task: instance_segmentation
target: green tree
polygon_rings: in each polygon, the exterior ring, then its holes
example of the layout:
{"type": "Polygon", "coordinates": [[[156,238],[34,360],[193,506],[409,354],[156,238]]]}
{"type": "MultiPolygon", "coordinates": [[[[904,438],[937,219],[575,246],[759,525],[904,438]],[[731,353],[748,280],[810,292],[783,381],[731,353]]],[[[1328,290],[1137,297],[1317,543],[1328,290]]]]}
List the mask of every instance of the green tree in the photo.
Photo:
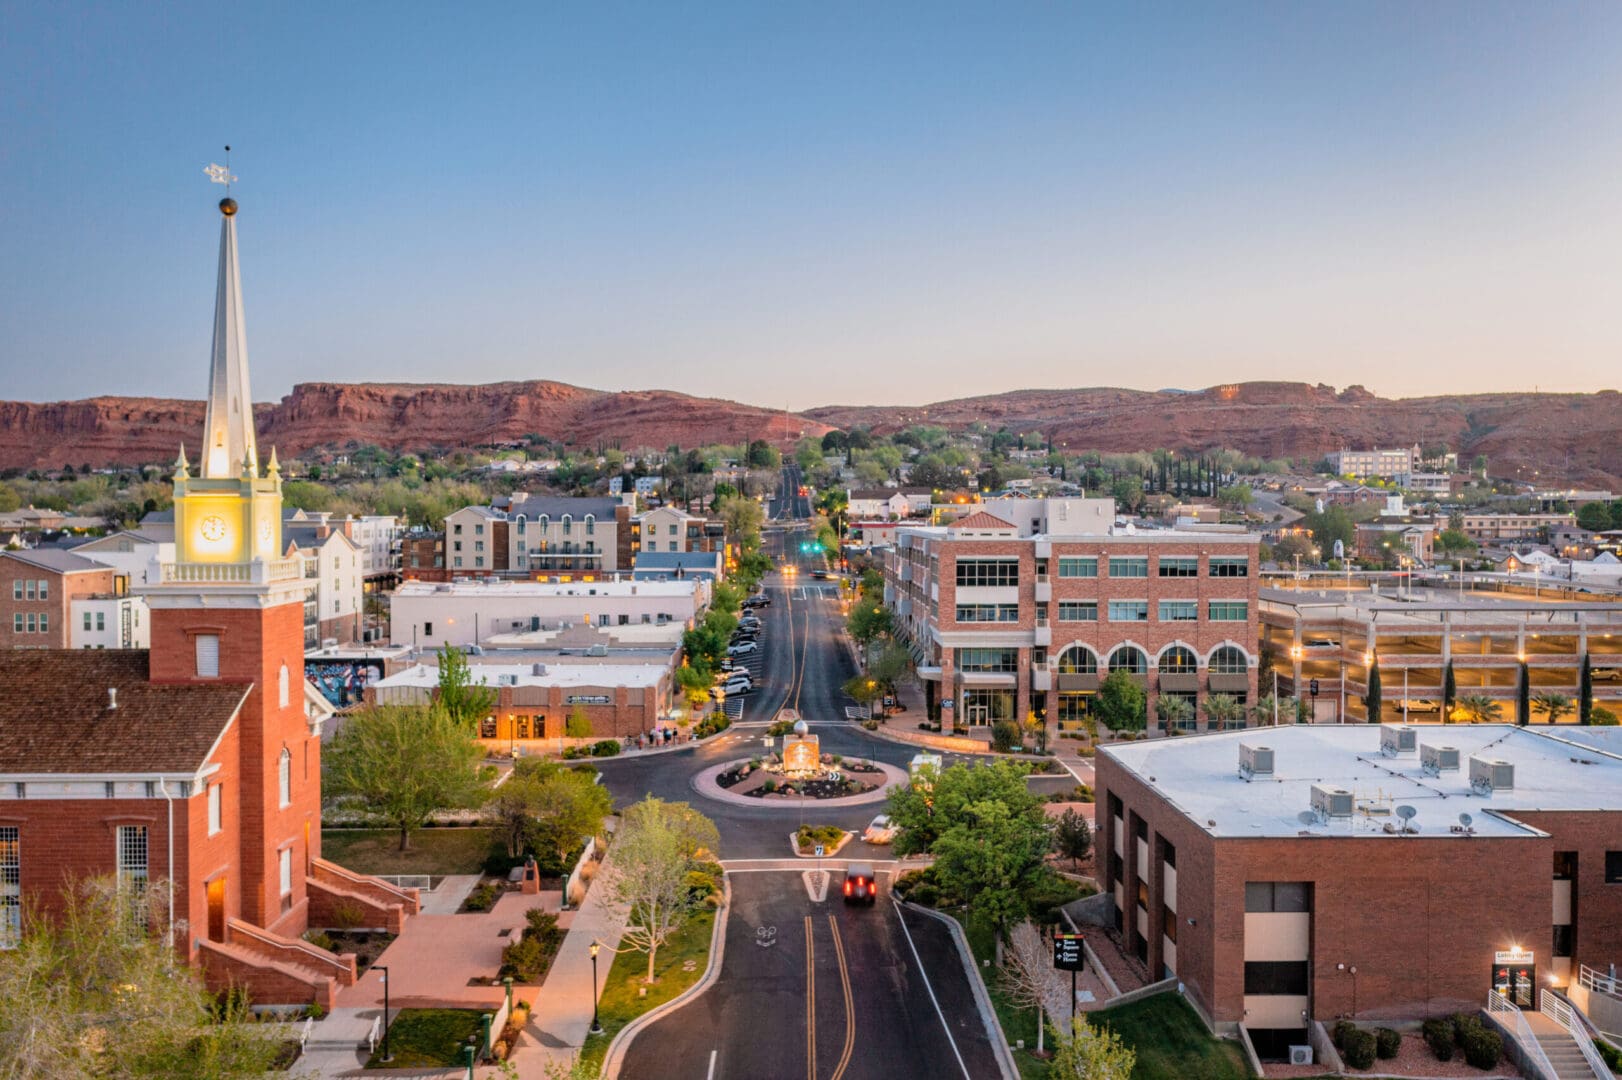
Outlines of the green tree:
{"type": "Polygon", "coordinates": [[[717,498],[714,507],[714,515],[724,522],[729,539],[739,544],[743,551],[752,551],[758,549],[760,542],[760,532],[764,518],[764,513],[759,503],[752,499],[736,496],[724,498],[717,498]]]}
{"type": "Polygon", "coordinates": [[[1194,706],[1185,698],[1171,693],[1161,693],[1157,698],[1155,710],[1164,730],[1169,733],[1180,729],[1180,725],[1191,719],[1194,714],[1194,706]]]}
{"type": "Polygon", "coordinates": [[[1032,815],[1007,802],[987,799],[965,804],[933,844],[934,875],[945,893],[966,899],[971,917],[981,919],[1000,934],[1027,912],[1027,894],[1047,872],[1044,859],[1051,846],[1050,830],[1040,811],[1032,815]]]}
{"type": "Polygon", "coordinates": [[[614,869],[609,886],[615,898],[630,910],[622,940],[632,949],[648,953],[647,984],[653,984],[657,951],[684,923],[696,904],[686,878],[706,853],[718,846],[718,834],[713,823],[684,803],[670,803],[650,796],[626,809],[612,849],[614,869]]]}
{"type": "Polygon", "coordinates": [[[1367,722],[1372,723],[1380,723],[1382,716],[1382,692],[1380,668],[1377,654],[1372,659],[1369,669],[1366,693],[1364,699],[1367,712],[1367,722]]]}
{"type": "Polygon", "coordinates": [[[226,1080],[270,1075],[286,1034],[281,1025],[253,1023],[246,998],[236,994],[220,1005],[195,972],[177,964],[174,948],[163,936],[131,931],[131,927],[161,927],[167,917],[167,882],[152,881],[143,895],[133,897],[109,877],[61,882],[63,907],[55,917],[24,918],[21,936],[0,966],[0,1076],[22,1078],[120,1078],[124,1080],[166,1080],[171,1077],[226,1080]]]}
{"type": "Polygon", "coordinates": [[[866,593],[853,607],[847,621],[847,628],[854,642],[864,647],[880,637],[889,637],[893,631],[893,615],[877,596],[866,593]]]}
{"type": "Polygon", "coordinates": [[[1245,715],[1245,708],[1234,696],[1226,694],[1210,694],[1204,699],[1203,708],[1209,730],[1224,730],[1241,722],[1245,715]]]}
{"type": "Polygon", "coordinates": [[[1248,509],[1254,499],[1254,493],[1249,484],[1237,483],[1219,489],[1217,499],[1220,505],[1227,509],[1241,513],[1248,509]]]}
{"type": "Polygon", "coordinates": [[[560,863],[579,847],[584,838],[598,834],[612,807],[612,797],[590,774],[569,769],[557,763],[530,759],[519,761],[508,781],[494,790],[492,808],[502,826],[510,855],[516,857],[526,852],[547,854],[560,863]]]}
{"type": "Polygon", "coordinates": [[[1493,723],[1499,719],[1501,704],[1488,695],[1476,694],[1462,696],[1457,703],[1459,711],[1463,713],[1466,720],[1473,723],[1493,723]]]}
{"type": "Polygon", "coordinates": [[[1558,723],[1561,717],[1572,712],[1574,706],[1571,698],[1562,694],[1550,692],[1537,694],[1532,700],[1534,704],[1546,714],[1546,722],[1550,724],[1558,723]]]}
{"type": "Polygon", "coordinates": [[[1055,1047],[1048,1074],[1051,1080],[1130,1080],[1136,1065],[1136,1051],[1127,1046],[1115,1032],[1107,1028],[1090,1026],[1079,1014],[1073,1020],[1073,1031],[1068,1034],[1055,1031],[1055,1047]]]}
{"type": "Polygon", "coordinates": [[[1053,846],[1058,856],[1072,858],[1073,868],[1079,869],[1079,862],[1091,853],[1093,841],[1092,831],[1085,816],[1072,808],[1066,809],[1054,825],[1053,846]]]}
{"type": "Polygon", "coordinates": [[[1450,528],[1441,531],[1436,537],[1433,543],[1434,551],[1444,556],[1457,556],[1473,553],[1477,548],[1477,543],[1460,529],[1450,528]]]}
{"type": "Polygon", "coordinates": [[[876,652],[868,666],[868,676],[878,682],[880,686],[892,693],[912,679],[915,671],[911,655],[907,648],[899,642],[891,640],[883,644],[876,652]]]}
{"type": "Polygon", "coordinates": [[[408,850],[412,834],[437,811],[481,806],[489,790],[478,769],[484,753],[462,724],[436,704],[432,706],[378,706],[347,716],[323,754],[325,795],[340,801],[352,801],[357,807],[399,829],[400,851],[408,850]]]}
{"type": "Polygon", "coordinates": [[[858,674],[842,683],[842,691],[853,700],[865,707],[869,707],[883,695],[884,690],[878,680],[868,675],[858,674]]]}
{"type": "Polygon", "coordinates": [[[1144,731],[1147,725],[1146,710],[1147,693],[1138,679],[1125,671],[1115,671],[1108,674],[1100,685],[1093,702],[1093,714],[1114,733],[1144,731]]]}
{"type": "Polygon", "coordinates": [[[1612,511],[1608,504],[1597,501],[1586,503],[1576,511],[1576,523],[1578,527],[1595,532],[1603,532],[1612,528],[1612,511]]]}
{"type": "Polygon", "coordinates": [[[1581,658],[1579,681],[1578,722],[1582,725],[1590,725],[1594,706],[1591,664],[1589,654],[1585,651],[1581,658]]]}
{"type": "Polygon", "coordinates": [[[0,513],[8,513],[19,509],[21,505],[21,498],[12,487],[0,482],[0,513]]]}
{"type": "Polygon", "coordinates": [[[1523,660],[1519,663],[1516,699],[1516,723],[1521,726],[1528,726],[1530,719],[1530,702],[1529,673],[1527,663],[1523,660]]]}
{"type": "Polygon", "coordinates": [[[1335,541],[1340,540],[1348,557],[1355,549],[1355,523],[1350,513],[1343,507],[1330,505],[1321,513],[1315,511],[1305,514],[1301,523],[1310,533],[1325,558],[1332,556],[1335,541]]]}
{"type": "Polygon", "coordinates": [[[1450,658],[1444,670],[1443,687],[1442,719],[1445,723],[1450,719],[1457,699],[1456,682],[1453,662],[1450,658]]]}
{"type": "Polygon", "coordinates": [[[495,690],[481,683],[475,684],[464,651],[454,646],[444,645],[439,652],[439,670],[437,703],[444,712],[468,731],[475,731],[480,720],[488,716],[494,707],[497,699],[495,690]]]}
{"type": "Polygon", "coordinates": [[[565,735],[570,738],[582,739],[590,738],[593,732],[591,722],[585,706],[576,703],[571,709],[566,719],[565,726],[565,735]]]}
{"type": "Polygon", "coordinates": [[[1025,779],[1030,769],[1020,762],[996,761],[974,767],[959,763],[942,771],[928,783],[917,783],[893,789],[888,797],[887,812],[899,829],[894,845],[897,856],[928,853],[944,828],[962,819],[968,804],[987,800],[1004,802],[1020,813],[1041,822],[1044,813],[1041,800],[1030,791],[1025,779]]]}

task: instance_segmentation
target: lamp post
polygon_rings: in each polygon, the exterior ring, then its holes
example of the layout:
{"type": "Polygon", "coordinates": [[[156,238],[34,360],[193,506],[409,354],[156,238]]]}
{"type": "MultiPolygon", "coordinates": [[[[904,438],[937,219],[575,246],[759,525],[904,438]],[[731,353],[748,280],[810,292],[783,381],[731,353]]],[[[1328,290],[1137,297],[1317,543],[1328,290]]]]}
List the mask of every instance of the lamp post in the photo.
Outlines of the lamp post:
{"type": "Polygon", "coordinates": [[[384,1004],[382,1042],[382,1060],[385,1064],[393,1059],[389,1049],[389,1031],[390,1023],[388,967],[383,965],[374,965],[374,970],[379,971],[382,979],[384,992],[384,1004]]]}
{"type": "Polygon", "coordinates": [[[598,1008],[599,998],[597,975],[597,958],[600,947],[600,943],[594,940],[589,947],[593,973],[592,991],[593,999],[593,1017],[589,1033],[596,1035],[603,1035],[603,1029],[600,1024],[598,1008]]]}

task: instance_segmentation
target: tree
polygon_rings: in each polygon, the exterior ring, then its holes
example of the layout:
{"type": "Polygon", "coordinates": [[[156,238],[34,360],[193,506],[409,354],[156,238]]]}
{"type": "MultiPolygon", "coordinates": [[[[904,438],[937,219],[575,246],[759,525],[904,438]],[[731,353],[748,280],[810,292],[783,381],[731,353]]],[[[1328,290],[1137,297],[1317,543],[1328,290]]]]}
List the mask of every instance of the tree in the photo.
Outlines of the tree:
{"type": "Polygon", "coordinates": [[[965,804],[933,844],[934,873],[944,893],[966,900],[971,917],[982,919],[1000,934],[1026,913],[1028,891],[1048,872],[1044,860],[1052,844],[1046,819],[1039,808],[1035,814],[1023,812],[1018,805],[994,799],[984,799],[965,804]]]}
{"type": "Polygon", "coordinates": [[[944,829],[961,819],[968,804],[978,801],[991,800],[1004,802],[1040,822],[1044,816],[1041,800],[1030,791],[1025,781],[1029,767],[1017,762],[996,761],[972,768],[960,763],[943,770],[928,783],[917,783],[893,789],[888,797],[887,813],[899,830],[893,846],[898,856],[928,853],[944,829]]]}
{"type": "Polygon", "coordinates": [[[1254,497],[1252,488],[1248,484],[1238,483],[1220,488],[1217,495],[1218,503],[1225,508],[1237,512],[1243,512],[1250,506],[1254,497]]]}
{"type": "Polygon", "coordinates": [[[1573,708],[1573,703],[1570,697],[1557,693],[1547,692],[1536,695],[1533,699],[1533,703],[1546,714],[1546,723],[1555,724],[1559,722],[1561,717],[1571,712],[1573,708]]]}
{"type": "Polygon", "coordinates": [[[488,809],[489,816],[495,820],[511,857],[517,858],[527,853],[556,855],[560,862],[577,847],[582,838],[596,834],[612,808],[612,797],[588,775],[554,763],[528,759],[517,762],[511,776],[493,791],[488,809]]]}
{"type": "Polygon", "coordinates": [[[1341,540],[1344,551],[1349,554],[1355,550],[1355,523],[1349,512],[1343,507],[1330,505],[1321,513],[1315,511],[1305,514],[1301,523],[1311,534],[1324,557],[1332,556],[1335,540],[1341,540]]]}
{"type": "Polygon", "coordinates": [[[1068,808],[1054,825],[1054,850],[1058,855],[1072,859],[1073,867],[1079,869],[1079,862],[1091,853],[1093,838],[1087,819],[1073,808],[1068,808]]]}
{"type": "Polygon", "coordinates": [[[887,637],[892,634],[894,625],[893,616],[889,608],[883,605],[882,600],[872,594],[865,594],[853,607],[847,621],[847,628],[853,640],[859,645],[864,646],[881,637],[887,637]]]}
{"type": "Polygon", "coordinates": [[[1208,728],[1214,730],[1224,730],[1243,720],[1246,709],[1233,695],[1223,694],[1210,694],[1205,699],[1202,707],[1206,717],[1208,728]]]}
{"type": "Polygon", "coordinates": [[[1444,670],[1443,687],[1442,719],[1445,723],[1450,718],[1454,708],[1457,696],[1453,661],[1449,659],[1444,670]]]}
{"type": "Polygon", "coordinates": [[[1376,653],[1371,661],[1368,674],[1367,687],[1364,699],[1369,723],[1378,723],[1381,719],[1383,705],[1381,679],[1378,657],[1376,653]]]}
{"type": "Polygon", "coordinates": [[[843,692],[858,704],[868,708],[883,695],[883,690],[878,681],[870,676],[858,674],[847,680],[842,686],[843,692]]]}
{"type": "Polygon", "coordinates": [[[1499,718],[1501,707],[1497,701],[1489,696],[1477,694],[1461,697],[1458,701],[1458,709],[1463,712],[1466,720],[1473,723],[1495,723],[1499,718]]]}
{"type": "Polygon", "coordinates": [[[868,676],[892,693],[901,685],[913,678],[914,668],[911,654],[903,644],[892,640],[882,645],[868,665],[868,676]]]}
{"type": "Polygon", "coordinates": [[[1100,721],[1113,732],[1140,731],[1146,729],[1146,691],[1137,678],[1124,671],[1113,671],[1102,681],[1094,699],[1094,712],[1100,721]]]}
{"type": "Polygon", "coordinates": [[[1053,965],[1052,949],[1048,938],[1028,919],[1013,927],[1001,972],[1002,983],[1008,999],[1016,1007],[1037,1009],[1037,1055],[1043,1056],[1044,1012],[1057,1013],[1065,1009],[1066,989],[1053,965]]]}
{"type": "Polygon", "coordinates": [[[1136,1063],[1136,1051],[1125,1045],[1115,1032],[1107,1028],[1090,1026],[1083,1017],[1073,1017],[1071,1034],[1056,1033],[1054,1058],[1050,1061],[1049,1076],[1052,1080],[1130,1080],[1136,1063]]]}
{"type": "Polygon", "coordinates": [[[1612,528],[1612,508],[1603,502],[1589,502],[1580,507],[1576,514],[1576,523],[1579,528],[1595,532],[1603,532],[1612,528]]]}
{"type": "Polygon", "coordinates": [[[1187,699],[1177,695],[1163,692],[1157,698],[1155,709],[1164,729],[1168,734],[1179,729],[1179,725],[1188,721],[1194,714],[1194,707],[1187,699]]]}
{"type": "Polygon", "coordinates": [[[228,1080],[269,1075],[285,1036],[280,1025],[252,1023],[246,999],[236,994],[220,1005],[194,972],[178,964],[173,946],[162,937],[141,930],[162,924],[167,915],[168,883],[155,880],[139,898],[120,890],[112,878],[91,878],[61,883],[63,908],[55,917],[25,917],[22,934],[0,968],[0,1076],[57,1078],[112,1077],[140,1080],[176,1077],[228,1080]]]}
{"type": "Polygon", "coordinates": [[[688,872],[695,868],[703,851],[718,846],[718,835],[713,824],[685,803],[671,803],[649,796],[626,810],[611,852],[614,870],[610,883],[613,896],[630,910],[623,938],[632,949],[648,953],[647,984],[653,984],[657,951],[684,923],[696,904],[686,882],[688,872]]]}
{"type": "Polygon", "coordinates": [[[746,551],[751,551],[758,547],[760,540],[760,531],[764,518],[763,511],[759,503],[752,499],[737,497],[719,498],[715,501],[714,514],[725,523],[728,537],[738,543],[746,551]]]}
{"type": "Polygon", "coordinates": [[[1473,553],[1477,548],[1477,544],[1461,530],[1454,528],[1449,528],[1441,531],[1434,540],[1433,547],[1436,552],[1445,556],[1457,556],[1473,553]]]}
{"type": "Polygon", "coordinates": [[[590,719],[584,705],[576,704],[570,711],[565,722],[565,735],[570,738],[583,739],[591,737],[593,733],[590,719]]]}
{"type": "Polygon", "coordinates": [[[446,714],[468,731],[475,731],[480,720],[489,715],[496,703],[496,691],[482,683],[474,684],[464,650],[446,644],[439,652],[438,704],[446,714]]]}
{"type": "Polygon", "coordinates": [[[1585,651],[1581,659],[1579,683],[1579,693],[1578,710],[1579,724],[1586,725],[1591,723],[1593,708],[1593,693],[1591,664],[1589,654],[1585,651]]]}
{"type": "Polygon", "coordinates": [[[478,807],[489,792],[477,769],[484,753],[462,725],[437,703],[432,706],[379,706],[348,716],[323,754],[325,794],[337,799],[354,801],[360,808],[399,829],[400,851],[409,850],[411,835],[437,811],[478,807]]]}
{"type": "Polygon", "coordinates": [[[1516,697],[1516,723],[1521,726],[1527,726],[1530,720],[1529,681],[1528,664],[1523,660],[1519,663],[1516,697]]]}

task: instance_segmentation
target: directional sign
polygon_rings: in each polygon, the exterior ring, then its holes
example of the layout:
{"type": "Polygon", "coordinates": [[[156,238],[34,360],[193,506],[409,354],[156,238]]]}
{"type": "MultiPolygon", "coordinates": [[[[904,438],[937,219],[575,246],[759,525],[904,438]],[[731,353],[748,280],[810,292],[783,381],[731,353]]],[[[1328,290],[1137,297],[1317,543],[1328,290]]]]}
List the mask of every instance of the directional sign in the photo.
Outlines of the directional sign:
{"type": "Polygon", "coordinates": [[[1078,934],[1059,934],[1054,937],[1054,968],[1058,970],[1076,972],[1085,970],[1085,960],[1083,947],[1084,935],[1078,934]]]}
{"type": "Polygon", "coordinates": [[[825,846],[820,844],[815,846],[815,856],[820,858],[824,856],[825,852],[825,846]]]}

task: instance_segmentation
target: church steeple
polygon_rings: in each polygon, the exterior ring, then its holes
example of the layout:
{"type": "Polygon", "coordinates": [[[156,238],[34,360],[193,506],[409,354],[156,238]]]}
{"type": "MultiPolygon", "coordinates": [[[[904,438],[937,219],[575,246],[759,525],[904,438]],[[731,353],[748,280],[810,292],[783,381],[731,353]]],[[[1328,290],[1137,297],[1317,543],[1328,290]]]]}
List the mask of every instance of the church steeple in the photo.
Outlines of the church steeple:
{"type": "Polygon", "coordinates": [[[205,479],[231,479],[243,476],[246,470],[258,476],[258,463],[250,387],[243,304],[235,229],[236,201],[228,196],[219,203],[222,216],[218,274],[204,447],[199,475],[205,479]]]}

